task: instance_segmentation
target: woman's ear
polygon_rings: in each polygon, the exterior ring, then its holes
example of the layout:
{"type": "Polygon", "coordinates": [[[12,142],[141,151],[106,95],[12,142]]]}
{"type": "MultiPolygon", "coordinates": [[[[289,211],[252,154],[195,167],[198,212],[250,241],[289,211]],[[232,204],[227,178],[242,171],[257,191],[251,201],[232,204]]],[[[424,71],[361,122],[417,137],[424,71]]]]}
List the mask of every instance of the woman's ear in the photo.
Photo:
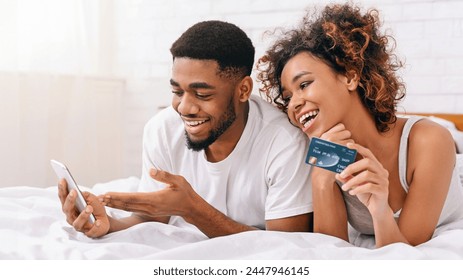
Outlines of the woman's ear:
{"type": "Polygon", "coordinates": [[[249,76],[245,76],[240,82],[238,86],[239,96],[239,101],[242,102],[246,102],[249,98],[252,92],[253,86],[253,82],[251,77],[249,76]]]}
{"type": "Polygon", "coordinates": [[[356,90],[359,84],[359,76],[355,71],[351,70],[345,74],[345,80],[347,88],[350,91],[352,91],[356,90]]]}

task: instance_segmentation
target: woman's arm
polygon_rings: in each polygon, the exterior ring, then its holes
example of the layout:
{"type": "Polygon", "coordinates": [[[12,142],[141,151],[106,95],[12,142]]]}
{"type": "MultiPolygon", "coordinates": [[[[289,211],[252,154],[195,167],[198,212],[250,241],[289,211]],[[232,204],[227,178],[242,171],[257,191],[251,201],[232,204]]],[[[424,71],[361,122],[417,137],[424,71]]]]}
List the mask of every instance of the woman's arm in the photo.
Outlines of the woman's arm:
{"type": "Polygon", "coordinates": [[[409,137],[407,180],[410,188],[404,203],[398,223],[394,219],[392,210],[388,203],[389,187],[388,172],[368,149],[356,144],[348,146],[357,150],[364,158],[346,168],[337,178],[346,182],[342,187],[344,191],[349,191],[351,195],[356,195],[367,207],[372,215],[375,232],[376,246],[381,247],[392,243],[401,242],[417,245],[427,241],[431,238],[439,218],[447,195],[452,174],[455,163],[455,151],[451,135],[446,129],[429,121],[421,121],[414,126],[409,137]],[[346,180],[351,175],[352,179],[346,180]]]}
{"type": "MultiPolygon", "coordinates": [[[[336,182],[335,173],[316,167],[312,167],[311,173],[312,191],[314,214],[313,222],[314,224],[314,232],[316,232],[335,236],[348,241],[347,213],[343,197],[340,189],[336,182]]],[[[320,138],[329,141],[343,145],[354,142],[351,138],[351,132],[347,130],[343,124],[339,123],[321,135],[320,138]]]]}
{"type": "Polygon", "coordinates": [[[409,145],[407,179],[410,187],[398,223],[400,230],[408,241],[413,245],[417,245],[427,241],[432,237],[437,224],[447,196],[452,174],[456,160],[456,154],[454,142],[452,137],[448,130],[439,125],[427,120],[422,120],[414,125],[409,137],[409,145]]]}
{"type": "Polygon", "coordinates": [[[314,213],[314,232],[326,234],[340,238],[344,240],[348,241],[347,220],[347,216],[346,209],[342,194],[334,178],[334,173],[315,167],[312,167],[312,189],[314,213]]]}

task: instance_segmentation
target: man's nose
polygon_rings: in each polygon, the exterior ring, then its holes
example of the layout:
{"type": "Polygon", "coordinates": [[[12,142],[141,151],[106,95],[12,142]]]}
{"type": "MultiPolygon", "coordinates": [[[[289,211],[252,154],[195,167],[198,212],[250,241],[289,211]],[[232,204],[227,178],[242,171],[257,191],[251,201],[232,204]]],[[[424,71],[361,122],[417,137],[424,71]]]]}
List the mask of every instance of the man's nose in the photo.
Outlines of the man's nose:
{"type": "Polygon", "coordinates": [[[177,111],[182,115],[193,115],[198,113],[199,111],[199,107],[197,103],[196,104],[196,99],[193,94],[188,93],[184,93],[180,99],[179,106],[178,104],[177,111]]]}

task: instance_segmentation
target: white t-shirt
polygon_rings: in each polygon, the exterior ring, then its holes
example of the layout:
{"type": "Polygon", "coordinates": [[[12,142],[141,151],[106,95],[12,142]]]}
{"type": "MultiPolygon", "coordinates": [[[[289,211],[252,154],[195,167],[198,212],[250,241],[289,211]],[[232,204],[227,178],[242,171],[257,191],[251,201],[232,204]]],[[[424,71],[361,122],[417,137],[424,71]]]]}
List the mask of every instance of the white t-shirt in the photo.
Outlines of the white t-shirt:
{"type": "MultiPolygon", "coordinates": [[[[154,167],[182,176],[189,182],[195,191],[214,207],[232,219],[240,223],[265,229],[265,221],[313,212],[309,166],[304,162],[309,140],[299,129],[292,126],[285,115],[258,96],[252,96],[249,101],[249,115],[244,131],[236,147],[226,159],[215,163],[207,161],[204,151],[195,152],[187,148],[183,123],[177,112],[170,106],[153,117],[145,126],[143,145],[143,168],[139,191],[144,192],[156,191],[165,188],[163,184],[152,179],[149,175],[149,170],[154,167]]],[[[172,216],[170,224],[185,225],[183,219],[172,216]]]]}

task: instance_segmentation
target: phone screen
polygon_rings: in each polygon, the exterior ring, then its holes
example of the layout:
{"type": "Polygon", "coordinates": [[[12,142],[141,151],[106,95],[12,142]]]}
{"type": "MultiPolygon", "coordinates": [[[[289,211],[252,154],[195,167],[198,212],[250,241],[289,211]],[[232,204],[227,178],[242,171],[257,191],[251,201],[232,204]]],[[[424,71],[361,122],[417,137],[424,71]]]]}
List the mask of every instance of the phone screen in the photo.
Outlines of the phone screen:
{"type": "MultiPolygon", "coordinates": [[[[68,187],[68,191],[75,189],[77,193],[76,206],[76,207],[79,211],[80,212],[85,211],[84,210],[87,205],[87,204],[83,196],[81,191],[78,186],[71,174],[69,170],[64,164],[60,162],[55,160],[51,160],[51,165],[59,179],[65,178],[68,187]]],[[[95,222],[95,218],[92,213],[89,218],[90,222],[94,223],[95,222]]]]}

